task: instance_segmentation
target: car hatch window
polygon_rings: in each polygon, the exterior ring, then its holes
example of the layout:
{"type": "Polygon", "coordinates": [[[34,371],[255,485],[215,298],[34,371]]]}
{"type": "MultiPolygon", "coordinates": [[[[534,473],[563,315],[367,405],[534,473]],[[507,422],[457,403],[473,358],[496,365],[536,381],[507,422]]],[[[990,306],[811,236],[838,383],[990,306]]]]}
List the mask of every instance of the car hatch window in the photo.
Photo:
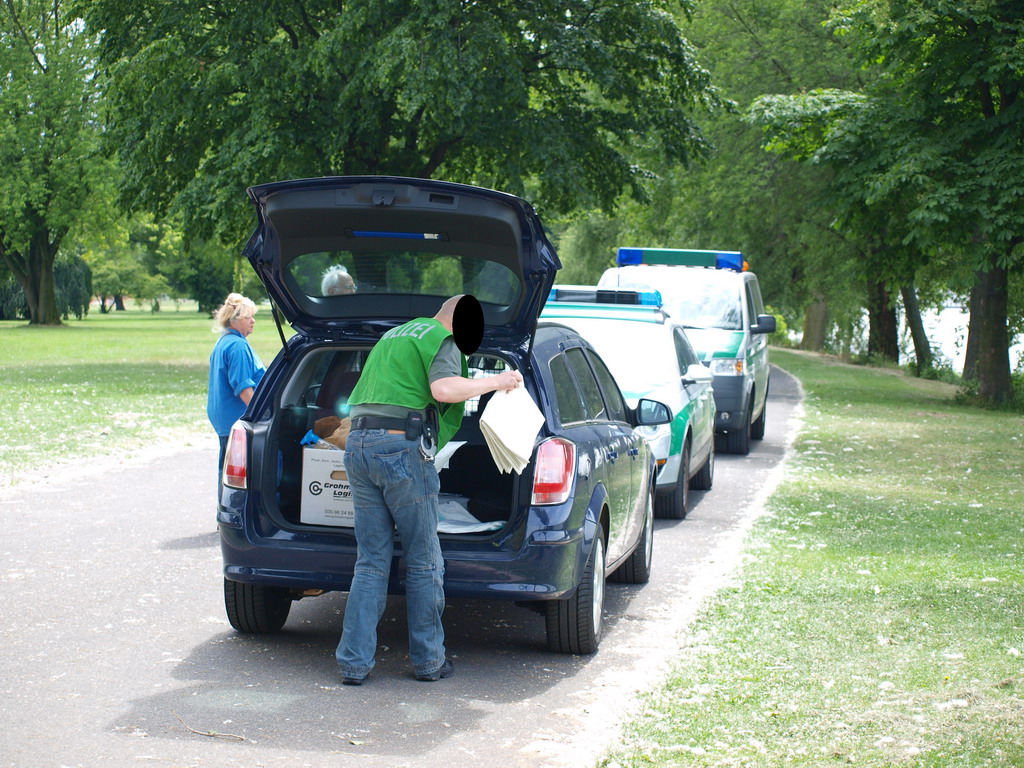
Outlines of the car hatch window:
{"type": "Polygon", "coordinates": [[[588,355],[590,359],[606,404],[608,416],[611,420],[625,422],[627,421],[626,407],[619,388],[613,376],[600,358],[595,355],[588,355]]]}
{"type": "Polygon", "coordinates": [[[569,371],[564,355],[558,355],[550,360],[549,366],[559,420],[561,425],[583,422],[586,418],[577,388],[569,371]]]}
{"type": "Polygon", "coordinates": [[[587,420],[607,420],[608,416],[598,383],[589,365],[584,356],[582,349],[576,348],[567,351],[566,358],[578,382],[583,399],[583,404],[587,420]]]}

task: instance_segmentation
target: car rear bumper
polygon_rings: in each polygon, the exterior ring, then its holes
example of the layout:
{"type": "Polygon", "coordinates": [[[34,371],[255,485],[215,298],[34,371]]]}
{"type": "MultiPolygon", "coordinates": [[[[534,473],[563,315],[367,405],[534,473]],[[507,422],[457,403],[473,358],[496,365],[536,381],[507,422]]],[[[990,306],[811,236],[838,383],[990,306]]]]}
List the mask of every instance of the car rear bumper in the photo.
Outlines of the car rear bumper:
{"type": "MultiPolygon", "coordinates": [[[[503,549],[500,538],[496,545],[476,539],[470,549],[455,537],[441,536],[445,568],[444,587],[447,596],[529,601],[561,598],[575,589],[585,558],[584,534],[582,528],[571,534],[563,530],[537,530],[517,549],[503,549]]],[[[356,556],[353,536],[338,536],[339,544],[325,544],[326,537],[317,537],[316,541],[262,539],[254,541],[242,528],[220,525],[224,577],[232,581],[288,588],[296,591],[311,590],[346,591],[350,588],[356,556]]],[[[389,584],[389,594],[404,594],[404,564],[400,544],[396,541],[389,584]]]]}

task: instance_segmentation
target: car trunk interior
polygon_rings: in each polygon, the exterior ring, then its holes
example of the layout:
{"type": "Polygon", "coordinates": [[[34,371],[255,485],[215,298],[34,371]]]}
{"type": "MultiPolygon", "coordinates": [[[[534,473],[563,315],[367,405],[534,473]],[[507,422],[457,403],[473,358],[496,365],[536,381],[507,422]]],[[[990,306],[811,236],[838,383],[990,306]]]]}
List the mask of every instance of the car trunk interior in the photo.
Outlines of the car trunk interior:
{"type": "MultiPolygon", "coordinates": [[[[288,527],[309,525],[309,510],[303,511],[303,503],[320,503],[302,492],[310,483],[309,476],[304,480],[304,451],[333,452],[329,449],[302,445],[319,420],[332,416],[342,418],[348,414],[348,398],[358,379],[368,351],[364,349],[322,347],[312,351],[297,361],[282,392],[281,405],[267,437],[269,443],[265,455],[276,458],[277,466],[268,463],[264,476],[276,484],[275,492],[264,495],[267,500],[276,500],[278,512],[288,527]]],[[[490,395],[468,401],[461,428],[448,446],[456,448],[439,473],[443,519],[452,502],[462,508],[454,511],[461,520],[466,512],[485,529],[466,533],[468,522],[440,532],[476,537],[487,537],[502,529],[514,510],[518,475],[501,473],[491,456],[480,428],[480,417],[490,395]]],[[[500,358],[484,355],[469,357],[470,376],[475,378],[498,374],[507,369],[508,364],[500,358]]],[[[339,527],[343,531],[352,531],[347,527],[339,527]]]]}

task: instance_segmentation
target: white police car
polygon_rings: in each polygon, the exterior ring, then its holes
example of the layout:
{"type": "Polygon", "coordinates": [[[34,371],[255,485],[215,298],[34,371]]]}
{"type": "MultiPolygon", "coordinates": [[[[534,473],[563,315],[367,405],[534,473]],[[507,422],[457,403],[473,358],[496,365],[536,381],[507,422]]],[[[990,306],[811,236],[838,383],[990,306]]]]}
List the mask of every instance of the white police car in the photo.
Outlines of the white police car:
{"type": "Polygon", "coordinates": [[[701,359],[714,375],[714,390],[717,407],[715,431],[724,435],[726,450],[731,453],[748,454],[751,438],[760,440],[764,436],[769,375],[767,335],[775,331],[776,319],[765,312],[756,275],[749,271],[740,252],[653,248],[623,247],[618,249],[616,266],[605,271],[597,286],[603,289],[656,289],[661,293],[664,309],[672,320],[685,326],[688,337],[701,359]]]}
{"type": "Polygon", "coordinates": [[[658,466],[656,486],[655,514],[662,518],[683,519],[689,511],[689,489],[711,490],[714,468],[714,425],[716,409],[711,374],[700,362],[682,326],[672,322],[660,308],[662,300],[658,291],[625,291],[601,290],[591,286],[556,286],[551,291],[541,315],[541,321],[562,323],[577,331],[593,345],[610,369],[628,402],[635,404],[641,397],[653,398],[670,406],[673,418],[671,424],[639,427],[637,431],[647,439],[658,466]]]}

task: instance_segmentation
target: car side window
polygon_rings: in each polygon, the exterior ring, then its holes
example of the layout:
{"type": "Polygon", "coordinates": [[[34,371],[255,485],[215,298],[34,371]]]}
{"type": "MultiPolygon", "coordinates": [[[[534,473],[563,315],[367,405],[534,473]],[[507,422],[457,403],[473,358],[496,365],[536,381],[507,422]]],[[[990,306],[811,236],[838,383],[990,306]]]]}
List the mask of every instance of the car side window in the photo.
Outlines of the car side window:
{"type": "Polygon", "coordinates": [[[601,390],[603,392],[609,420],[627,422],[626,406],[618,386],[612,375],[601,359],[593,354],[588,354],[601,390]]]}
{"type": "Polygon", "coordinates": [[[681,329],[677,329],[673,335],[680,372],[684,373],[690,365],[700,362],[688,339],[685,334],[681,329]]]}
{"type": "Polygon", "coordinates": [[[549,366],[559,420],[562,425],[583,421],[586,419],[578,391],[570,374],[564,355],[559,355],[549,360],[549,366]]]}
{"type": "Polygon", "coordinates": [[[598,384],[590,367],[585,358],[581,348],[574,348],[566,351],[566,358],[569,366],[575,375],[583,398],[584,409],[588,420],[607,420],[607,416],[604,401],[598,384]]]}

